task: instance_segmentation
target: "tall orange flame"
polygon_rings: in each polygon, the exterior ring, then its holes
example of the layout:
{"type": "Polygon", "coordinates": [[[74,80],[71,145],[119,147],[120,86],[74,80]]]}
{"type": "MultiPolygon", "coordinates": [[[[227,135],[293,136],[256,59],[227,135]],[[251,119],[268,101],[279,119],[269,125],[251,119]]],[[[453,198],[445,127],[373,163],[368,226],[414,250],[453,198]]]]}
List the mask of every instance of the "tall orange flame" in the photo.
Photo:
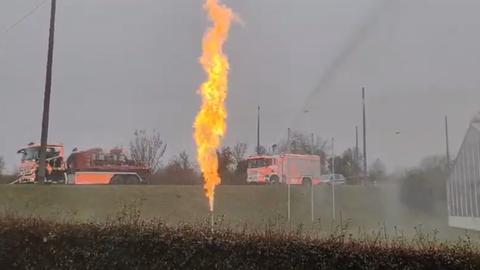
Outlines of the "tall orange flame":
{"type": "Polygon", "coordinates": [[[195,130],[194,135],[197,146],[197,158],[205,181],[204,186],[209,202],[210,210],[213,211],[214,203],[215,187],[222,182],[218,173],[218,164],[217,149],[221,146],[221,141],[226,132],[227,126],[226,122],[227,114],[225,103],[227,97],[229,64],[227,56],[223,52],[223,46],[228,37],[231,24],[234,15],[231,9],[219,3],[219,0],[206,0],[204,7],[208,13],[213,25],[207,32],[203,39],[203,52],[200,61],[209,78],[201,86],[199,91],[202,98],[202,104],[201,109],[197,115],[194,125],[195,130]]]}

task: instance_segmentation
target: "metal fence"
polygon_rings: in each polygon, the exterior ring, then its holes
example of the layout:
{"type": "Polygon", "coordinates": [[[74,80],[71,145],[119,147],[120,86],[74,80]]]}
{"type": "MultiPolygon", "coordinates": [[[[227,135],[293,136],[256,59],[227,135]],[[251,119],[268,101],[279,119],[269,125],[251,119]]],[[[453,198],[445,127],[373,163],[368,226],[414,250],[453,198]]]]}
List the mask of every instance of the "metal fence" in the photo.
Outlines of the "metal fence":
{"type": "Polygon", "coordinates": [[[459,152],[451,169],[448,181],[447,188],[448,204],[449,222],[451,226],[470,229],[480,230],[480,197],[479,199],[480,191],[480,124],[472,123],[465,137],[459,152]]]}

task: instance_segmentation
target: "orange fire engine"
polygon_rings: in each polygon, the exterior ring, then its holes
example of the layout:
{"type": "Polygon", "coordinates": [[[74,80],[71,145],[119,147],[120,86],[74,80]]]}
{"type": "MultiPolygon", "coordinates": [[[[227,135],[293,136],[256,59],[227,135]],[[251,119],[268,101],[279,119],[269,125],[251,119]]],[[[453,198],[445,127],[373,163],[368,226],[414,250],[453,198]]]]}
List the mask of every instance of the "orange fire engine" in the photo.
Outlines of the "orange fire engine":
{"type": "MultiPolygon", "coordinates": [[[[95,148],[84,151],[75,151],[69,156],[67,160],[64,159],[64,145],[56,144],[58,145],[47,145],[47,173],[45,182],[54,183],[83,185],[88,184],[139,184],[144,182],[143,178],[150,174],[150,169],[146,164],[128,159],[121,149],[116,148],[109,151],[105,151],[99,148],[95,148]]],[[[18,178],[12,183],[35,183],[39,182],[38,175],[40,146],[32,143],[26,147],[19,150],[18,153],[22,155],[20,164],[18,178]]]]}
{"type": "Polygon", "coordinates": [[[263,156],[253,156],[248,158],[247,183],[253,183],[272,184],[276,183],[291,184],[313,184],[315,185],[320,183],[321,169],[320,156],[311,155],[281,154],[283,155],[263,156]]]}

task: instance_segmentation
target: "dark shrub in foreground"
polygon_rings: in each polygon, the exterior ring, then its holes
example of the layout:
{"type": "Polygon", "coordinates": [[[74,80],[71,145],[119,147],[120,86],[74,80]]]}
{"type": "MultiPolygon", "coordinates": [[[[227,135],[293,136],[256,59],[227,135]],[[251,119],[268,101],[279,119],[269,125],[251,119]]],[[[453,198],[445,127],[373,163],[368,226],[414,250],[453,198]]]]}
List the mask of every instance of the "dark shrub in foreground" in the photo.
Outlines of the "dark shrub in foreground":
{"type": "Polygon", "coordinates": [[[61,224],[32,219],[3,218],[0,222],[0,264],[3,269],[480,269],[480,254],[466,242],[454,243],[450,245],[418,242],[391,241],[387,243],[380,243],[374,240],[349,240],[344,237],[333,236],[326,239],[312,239],[297,234],[267,231],[260,233],[236,233],[222,229],[212,234],[208,228],[196,228],[189,226],[168,227],[158,223],[112,224],[108,225],[90,224],[61,224]]]}
{"type": "Polygon", "coordinates": [[[8,184],[14,181],[16,177],[13,175],[0,175],[0,184],[8,184]]]}

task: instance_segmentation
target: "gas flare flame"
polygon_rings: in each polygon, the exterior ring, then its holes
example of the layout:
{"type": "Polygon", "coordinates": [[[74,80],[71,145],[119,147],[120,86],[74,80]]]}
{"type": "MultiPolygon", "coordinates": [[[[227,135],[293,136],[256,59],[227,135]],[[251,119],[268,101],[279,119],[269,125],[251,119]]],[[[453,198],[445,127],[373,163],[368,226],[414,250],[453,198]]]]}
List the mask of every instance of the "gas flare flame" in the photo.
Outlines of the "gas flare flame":
{"type": "Polygon", "coordinates": [[[219,0],[206,0],[204,8],[208,13],[213,25],[203,37],[203,53],[200,59],[200,63],[207,74],[209,78],[200,87],[199,92],[202,98],[202,104],[201,109],[196,117],[194,125],[194,137],[197,147],[197,159],[203,174],[205,191],[209,201],[210,211],[213,211],[214,203],[215,187],[221,183],[221,179],[218,173],[218,160],[217,151],[226,132],[227,126],[226,120],[227,114],[225,103],[228,91],[228,82],[229,64],[227,56],[223,53],[223,46],[228,37],[228,35],[234,14],[231,9],[219,3],[219,0]]]}

